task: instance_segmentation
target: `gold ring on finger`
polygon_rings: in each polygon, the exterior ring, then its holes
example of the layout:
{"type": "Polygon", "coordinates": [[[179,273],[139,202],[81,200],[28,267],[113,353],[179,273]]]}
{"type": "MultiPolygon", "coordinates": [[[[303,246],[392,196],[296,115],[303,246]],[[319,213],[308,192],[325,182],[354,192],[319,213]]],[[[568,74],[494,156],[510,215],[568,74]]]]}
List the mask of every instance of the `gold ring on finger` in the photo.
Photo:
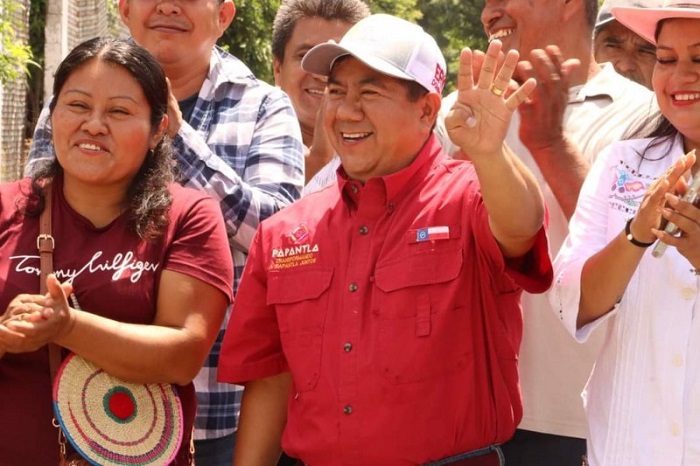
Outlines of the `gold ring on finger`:
{"type": "Polygon", "coordinates": [[[494,85],[492,85],[490,89],[493,94],[500,97],[504,92],[504,90],[500,89],[494,85]]]}

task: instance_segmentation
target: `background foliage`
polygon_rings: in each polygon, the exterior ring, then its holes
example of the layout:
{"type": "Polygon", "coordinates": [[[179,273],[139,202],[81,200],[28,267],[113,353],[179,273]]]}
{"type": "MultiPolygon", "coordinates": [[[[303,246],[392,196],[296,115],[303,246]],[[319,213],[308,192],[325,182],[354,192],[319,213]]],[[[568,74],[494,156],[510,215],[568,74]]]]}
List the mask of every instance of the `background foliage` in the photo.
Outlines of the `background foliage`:
{"type": "MultiPolygon", "coordinates": [[[[448,64],[448,79],[446,92],[454,88],[459,51],[466,46],[483,49],[486,44],[479,18],[484,0],[366,0],[373,13],[388,13],[416,22],[435,38],[442,49],[448,64]]],[[[273,82],[272,71],[272,58],[270,44],[274,17],[281,0],[234,0],[237,8],[236,18],[219,42],[225,48],[246,63],[257,76],[268,82],[273,82]]],[[[32,59],[39,67],[30,67],[28,82],[29,121],[33,120],[43,105],[41,98],[43,92],[44,32],[47,0],[31,0],[29,35],[29,47],[21,47],[14,42],[12,25],[7,14],[9,7],[0,11],[0,38],[3,42],[0,52],[0,80],[23,73],[32,59]]],[[[115,0],[106,0],[111,7],[110,24],[116,29],[120,21],[115,6],[115,0]]],[[[3,5],[14,5],[13,0],[2,0],[3,5]]]]}
{"type": "Polygon", "coordinates": [[[457,0],[419,0],[418,5],[423,14],[419,24],[436,39],[445,57],[448,67],[447,91],[455,88],[460,49],[468,46],[473,49],[486,50],[487,42],[480,19],[480,13],[483,7],[483,0],[473,0],[469,1],[457,0]]]}
{"type": "Polygon", "coordinates": [[[272,72],[272,55],[271,50],[272,24],[277,10],[280,4],[280,0],[234,0],[236,7],[236,15],[233,22],[219,41],[219,44],[245,63],[254,73],[259,78],[270,83],[274,82],[272,72]]]}
{"type": "MultiPolygon", "coordinates": [[[[448,89],[452,89],[455,84],[459,51],[466,46],[484,49],[486,43],[479,17],[484,0],[366,0],[373,13],[386,13],[401,17],[419,24],[436,39],[442,49],[448,64],[448,89]]],[[[223,46],[249,66],[257,76],[266,81],[273,82],[270,43],[272,32],[272,23],[281,0],[236,0],[237,13],[233,23],[219,42],[223,46]]]]}
{"type": "Polygon", "coordinates": [[[18,27],[17,22],[14,18],[15,14],[21,13],[22,5],[11,0],[4,2],[0,9],[0,84],[18,79],[21,75],[29,73],[28,66],[36,63],[32,60],[33,56],[30,46],[21,45],[17,40],[16,28],[18,27]]]}

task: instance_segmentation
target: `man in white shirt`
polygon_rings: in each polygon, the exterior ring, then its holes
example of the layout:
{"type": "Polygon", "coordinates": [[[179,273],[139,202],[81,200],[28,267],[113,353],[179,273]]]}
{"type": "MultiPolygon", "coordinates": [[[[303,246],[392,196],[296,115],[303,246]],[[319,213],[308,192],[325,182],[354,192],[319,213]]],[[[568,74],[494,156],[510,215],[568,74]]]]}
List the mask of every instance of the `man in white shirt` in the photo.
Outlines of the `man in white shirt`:
{"type": "MultiPolygon", "coordinates": [[[[523,57],[530,57],[530,62],[520,65],[521,77],[536,76],[538,85],[529,102],[521,106],[511,122],[506,142],[534,173],[543,191],[550,213],[550,253],[555,256],[567,233],[568,221],[575,207],[579,191],[592,161],[606,144],[621,139],[634,120],[643,121],[652,107],[652,95],[647,89],[617,74],[610,63],[602,67],[593,59],[592,37],[598,9],[598,0],[573,0],[558,2],[547,0],[486,0],[481,18],[489,39],[501,39],[505,49],[517,49],[523,57]]],[[[585,345],[575,343],[562,327],[546,299],[523,293],[524,330],[519,363],[524,409],[523,419],[513,439],[502,447],[508,466],[579,465],[585,452],[586,424],[580,396],[599,349],[605,329],[599,329],[585,345]]],[[[447,152],[456,150],[449,141],[440,118],[436,129],[447,152]]],[[[450,109],[456,96],[452,93],[443,100],[442,109],[450,109]]]]}
{"type": "Polygon", "coordinates": [[[662,2],[655,0],[607,0],[601,5],[594,31],[594,55],[597,62],[602,63],[608,62],[612,63],[618,73],[650,89],[653,70],[656,60],[656,47],[615,19],[610,11],[614,7],[627,7],[656,8],[661,7],[662,2]]]}

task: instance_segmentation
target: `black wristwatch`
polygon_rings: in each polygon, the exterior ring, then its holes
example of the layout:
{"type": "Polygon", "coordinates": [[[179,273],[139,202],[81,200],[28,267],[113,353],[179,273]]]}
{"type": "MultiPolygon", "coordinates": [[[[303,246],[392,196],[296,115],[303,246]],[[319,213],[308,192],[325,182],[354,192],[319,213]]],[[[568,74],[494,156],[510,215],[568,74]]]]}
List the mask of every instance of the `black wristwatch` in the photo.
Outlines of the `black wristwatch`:
{"type": "Polygon", "coordinates": [[[627,221],[625,225],[625,232],[626,238],[629,242],[635,246],[642,248],[647,248],[653,245],[657,241],[653,241],[648,243],[642,242],[636,239],[631,232],[631,223],[634,217],[630,217],[627,221]]]}

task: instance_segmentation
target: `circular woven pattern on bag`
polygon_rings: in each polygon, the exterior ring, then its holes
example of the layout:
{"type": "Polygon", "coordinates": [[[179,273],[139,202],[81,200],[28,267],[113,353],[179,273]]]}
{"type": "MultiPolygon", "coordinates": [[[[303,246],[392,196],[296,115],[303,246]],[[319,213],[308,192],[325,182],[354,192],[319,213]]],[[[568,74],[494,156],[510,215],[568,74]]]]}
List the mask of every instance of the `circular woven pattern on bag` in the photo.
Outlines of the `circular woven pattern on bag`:
{"type": "Polygon", "coordinates": [[[56,376],[53,389],[54,411],[67,439],[81,455],[92,463],[98,465],[164,465],[172,461],[180,448],[183,432],[182,409],[178,395],[171,384],[141,384],[125,382],[110,375],[81,357],[71,353],[63,362],[56,376]]]}

